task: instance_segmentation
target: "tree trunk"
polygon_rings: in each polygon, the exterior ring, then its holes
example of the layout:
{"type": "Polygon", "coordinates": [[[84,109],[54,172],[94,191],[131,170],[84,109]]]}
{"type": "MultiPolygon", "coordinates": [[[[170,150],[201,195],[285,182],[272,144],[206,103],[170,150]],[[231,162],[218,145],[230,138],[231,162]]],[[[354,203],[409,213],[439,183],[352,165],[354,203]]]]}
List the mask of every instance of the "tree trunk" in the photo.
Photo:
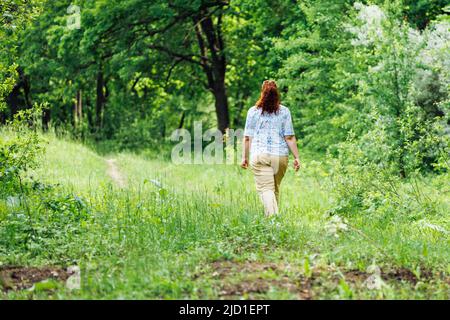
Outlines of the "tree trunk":
{"type": "Polygon", "coordinates": [[[30,94],[31,87],[30,83],[29,78],[24,72],[21,68],[18,68],[19,75],[23,85],[24,95],[25,103],[28,109],[32,108],[32,104],[30,94]]]}
{"type": "Polygon", "coordinates": [[[105,89],[104,77],[102,69],[100,68],[97,75],[97,87],[96,92],[97,96],[96,103],[96,125],[97,129],[101,129],[103,126],[103,119],[104,105],[106,100],[105,96],[104,87],[105,89]]]}
{"type": "Polygon", "coordinates": [[[42,128],[44,132],[48,131],[49,127],[49,125],[51,117],[51,110],[49,109],[44,109],[42,112],[42,128]]]}
{"type": "Polygon", "coordinates": [[[77,128],[80,122],[81,124],[82,120],[82,91],[80,90],[78,90],[76,96],[76,100],[74,106],[73,114],[74,120],[74,127],[77,128]]]}
{"type": "Polygon", "coordinates": [[[18,83],[9,94],[6,99],[6,101],[9,107],[9,114],[11,120],[20,109],[20,90],[21,88],[18,83]]]}
{"type": "Polygon", "coordinates": [[[77,115],[80,122],[82,122],[83,118],[82,105],[82,92],[81,88],[78,92],[77,97],[77,102],[78,100],[77,107],[77,115]]]}
{"type": "Polygon", "coordinates": [[[186,113],[187,112],[183,111],[182,114],[178,127],[178,129],[182,129],[184,125],[184,124],[186,113]]]}
{"type": "Polygon", "coordinates": [[[229,113],[228,101],[227,96],[226,89],[224,81],[217,83],[214,89],[215,104],[216,116],[217,114],[218,129],[223,133],[228,129],[230,124],[229,113]]]}
{"type": "Polygon", "coordinates": [[[25,74],[22,68],[18,66],[17,71],[19,76],[16,84],[13,89],[9,94],[6,99],[6,101],[9,106],[11,120],[16,113],[20,110],[24,109],[28,109],[32,107],[30,96],[30,85],[28,77],[25,74]]]}
{"type": "Polygon", "coordinates": [[[77,128],[78,126],[78,111],[77,113],[78,105],[78,91],[75,98],[75,101],[73,107],[73,124],[74,128],[77,128]]]}
{"type": "Polygon", "coordinates": [[[87,96],[85,100],[86,113],[85,111],[86,117],[87,125],[91,133],[93,132],[93,128],[95,127],[94,119],[93,118],[93,114],[91,106],[92,106],[91,101],[89,96],[87,96]]]}
{"type": "Polygon", "coordinates": [[[230,123],[228,101],[225,82],[226,70],[226,60],[224,44],[222,33],[222,16],[220,13],[216,23],[214,23],[209,11],[203,10],[199,16],[194,18],[193,20],[200,52],[202,58],[200,63],[207,77],[207,85],[213,94],[215,99],[215,108],[219,130],[224,134],[230,123]]]}

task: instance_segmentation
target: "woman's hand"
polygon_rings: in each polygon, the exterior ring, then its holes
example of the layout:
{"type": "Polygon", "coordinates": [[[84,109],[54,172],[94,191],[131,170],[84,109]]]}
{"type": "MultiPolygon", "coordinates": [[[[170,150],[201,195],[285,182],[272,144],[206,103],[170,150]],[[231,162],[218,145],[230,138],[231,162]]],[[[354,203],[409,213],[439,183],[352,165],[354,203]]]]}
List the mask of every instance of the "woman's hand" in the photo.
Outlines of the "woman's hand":
{"type": "Polygon", "coordinates": [[[297,144],[297,143],[296,139],[294,135],[289,135],[291,136],[285,136],[285,140],[290,150],[295,158],[294,161],[293,166],[295,171],[297,172],[300,168],[301,162],[300,164],[299,155],[297,144]]]}
{"type": "Polygon", "coordinates": [[[247,169],[249,165],[249,160],[248,162],[249,157],[249,153],[251,142],[251,137],[249,136],[244,136],[243,140],[242,159],[241,166],[243,169],[247,169]]]}
{"type": "Polygon", "coordinates": [[[297,158],[295,158],[293,163],[294,169],[296,172],[300,169],[300,164],[301,166],[300,160],[297,158]]]}
{"type": "Polygon", "coordinates": [[[247,169],[248,167],[248,160],[247,158],[243,158],[241,163],[241,167],[244,169],[247,169]]]}

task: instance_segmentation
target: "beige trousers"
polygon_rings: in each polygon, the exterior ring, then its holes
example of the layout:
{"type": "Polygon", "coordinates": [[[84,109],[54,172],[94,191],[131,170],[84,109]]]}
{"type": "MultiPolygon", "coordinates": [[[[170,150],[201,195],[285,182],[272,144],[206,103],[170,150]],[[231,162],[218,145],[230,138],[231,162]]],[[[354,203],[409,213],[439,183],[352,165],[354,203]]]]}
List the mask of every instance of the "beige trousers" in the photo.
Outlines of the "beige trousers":
{"type": "Polygon", "coordinates": [[[267,154],[260,154],[251,161],[250,165],[254,174],[257,191],[264,205],[265,215],[269,216],[278,213],[278,205],[279,201],[280,185],[286,171],[288,163],[288,156],[279,156],[267,154]]]}

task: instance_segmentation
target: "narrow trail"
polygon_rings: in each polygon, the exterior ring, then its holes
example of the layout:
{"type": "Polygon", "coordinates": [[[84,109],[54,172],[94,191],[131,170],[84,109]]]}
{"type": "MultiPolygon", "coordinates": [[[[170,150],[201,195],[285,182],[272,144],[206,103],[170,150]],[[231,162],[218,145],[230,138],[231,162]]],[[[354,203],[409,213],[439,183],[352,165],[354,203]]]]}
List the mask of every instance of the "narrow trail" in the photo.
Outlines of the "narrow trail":
{"type": "Polygon", "coordinates": [[[106,161],[108,165],[108,174],[115,183],[121,188],[125,187],[126,185],[125,179],[123,177],[118,168],[116,163],[116,159],[107,159],[106,161]]]}

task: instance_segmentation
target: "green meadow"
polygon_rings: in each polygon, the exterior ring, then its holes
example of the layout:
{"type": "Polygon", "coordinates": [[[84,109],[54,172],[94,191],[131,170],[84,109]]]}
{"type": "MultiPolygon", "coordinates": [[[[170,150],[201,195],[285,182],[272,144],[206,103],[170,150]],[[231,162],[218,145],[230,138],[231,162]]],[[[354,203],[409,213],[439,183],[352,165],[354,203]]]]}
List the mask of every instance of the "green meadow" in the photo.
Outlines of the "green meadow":
{"type": "Polygon", "coordinates": [[[450,299],[450,8],[448,0],[270,0],[0,0],[0,299],[304,299],[450,299]],[[270,144],[284,137],[296,154],[287,114],[277,114],[286,122],[276,131],[259,117],[253,106],[275,112],[288,107],[300,155],[301,169],[295,173],[293,155],[281,186],[280,213],[266,218],[251,171],[240,168],[249,159],[242,159],[238,146],[220,143],[233,141],[233,133],[252,128],[270,144]],[[236,155],[234,164],[177,164],[172,154],[198,156],[199,145],[205,153],[236,155]]]}
{"type": "Polygon", "coordinates": [[[100,155],[82,144],[46,135],[46,152],[39,159],[40,165],[29,175],[48,186],[54,186],[52,191],[38,191],[35,202],[30,198],[27,205],[32,207],[31,219],[22,222],[35,230],[31,239],[17,222],[21,213],[26,217],[24,200],[14,207],[6,198],[0,201],[1,264],[37,267],[54,266],[65,268],[76,264],[81,270],[81,289],[69,290],[63,281],[53,280],[50,286],[37,286],[31,289],[3,291],[0,295],[3,299],[207,299],[233,298],[256,299],[449,299],[449,247],[448,197],[426,186],[445,182],[434,180],[422,181],[423,193],[435,201],[437,209],[424,225],[407,215],[348,215],[337,221],[329,214],[334,202],[330,187],[330,179],[325,165],[317,155],[304,153],[303,168],[297,173],[290,167],[283,183],[280,215],[274,218],[266,218],[255,192],[252,174],[234,165],[174,165],[167,159],[156,159],[130,153],[100,155]],[[120,186],[111,174],[107,159],[115,159],[114,166],[124,183],[120,186]]]}

